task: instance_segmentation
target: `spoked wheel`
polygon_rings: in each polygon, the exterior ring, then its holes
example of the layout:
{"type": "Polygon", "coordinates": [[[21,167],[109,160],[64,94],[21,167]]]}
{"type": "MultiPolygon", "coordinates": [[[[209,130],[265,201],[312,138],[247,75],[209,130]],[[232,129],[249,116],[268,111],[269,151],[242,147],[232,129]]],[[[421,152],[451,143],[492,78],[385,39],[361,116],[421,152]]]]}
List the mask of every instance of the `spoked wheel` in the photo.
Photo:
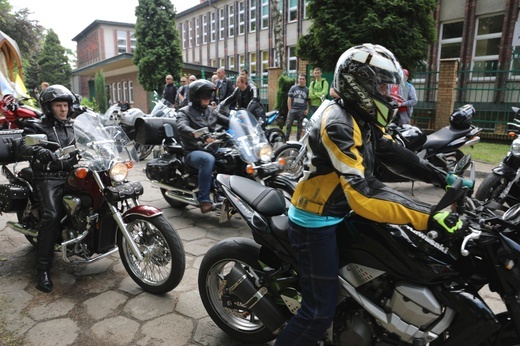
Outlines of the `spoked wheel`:
{"type": "Polygon", "coordinates": [[[474,197],[479,200],[484,202],[492,200],[500,204],[501,204],[505,201],[499,198],[500,195],[507,185],[507,182],[505,177],[498,175],[494,173],[491,173],[483,180],[478,189],[474,197]]]}
{"type": "Polygon", "coordinates": [[[282,172],[291,179],[296,180],[300,178],[303,174],[303,167],[304,169],[303,161],[303,157],[301,160],[297,160],[298,155],[302,144],[292,144],[285,144],[280,147],[274,151],[273,157],[277,160],[281,158],[285,158],[285,165],[283,168],[282,172]]]}
{"type": "Polygon", "coordinates": [[[244,238],[235,238],[231,241],[227,240],[219,243],[212,247],[203,258],[199,272],[198,281],[199,293],[204,306],[212,320],[227,334],[246,343],[258,343],[272,341],[275,337],[253,313],[245,308],[241,309],[241,304],[237,297],[229,295],[226,284],[226,276],[237,261],[245,267],[260,268],[257,258],[260,246],[252,240],[244,238]]]}
{"type": "Polygon", "coordinates": [[[118,246],[121,259],[125,268],[134,281],[146,291],[157,294],[165,293],[174,289],[180,282],[184,274],[185,268],[185,253],[181,238],[172,226],[163,215],[156,216],[151,218],[144,217],[139,215],[128,217],[127,230],[143,256],[143,260],[139,262],[132,252],[128,243],[120,231],[118,234],[118,246]]]}
{"type": "Polygon", "coordinates": [[[134,145],[136,150],[138,154],[139,160],[143,160],[150,155],[153,150],[154,146],[155,145],[144,145],[139,143],[135,143],[134,145]]]}

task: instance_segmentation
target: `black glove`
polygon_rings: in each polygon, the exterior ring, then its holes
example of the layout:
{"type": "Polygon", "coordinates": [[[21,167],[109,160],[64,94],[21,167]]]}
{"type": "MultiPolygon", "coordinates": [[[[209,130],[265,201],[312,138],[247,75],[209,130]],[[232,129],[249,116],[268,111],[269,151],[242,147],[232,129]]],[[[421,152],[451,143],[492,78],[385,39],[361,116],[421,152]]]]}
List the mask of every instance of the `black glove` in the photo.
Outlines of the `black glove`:
{"type": "Polygon", "coordinates": [[[449,241],[458,237],[467,226],[467,224],[464,220],[460,219],[458,214],[453,212],[445,211],[440,211],[430,216],[428,223],[428,237],[440,242],[449,241]]]}
{"type": "Polygon", "coordinates": [[[35,161],[40,163],[42,164],[46,164],[53,161],[56,161],[57,159],[56,155],[50,150],[45,148],[39,147],[35,147],[33,150],[33,157],[35,161]]]}

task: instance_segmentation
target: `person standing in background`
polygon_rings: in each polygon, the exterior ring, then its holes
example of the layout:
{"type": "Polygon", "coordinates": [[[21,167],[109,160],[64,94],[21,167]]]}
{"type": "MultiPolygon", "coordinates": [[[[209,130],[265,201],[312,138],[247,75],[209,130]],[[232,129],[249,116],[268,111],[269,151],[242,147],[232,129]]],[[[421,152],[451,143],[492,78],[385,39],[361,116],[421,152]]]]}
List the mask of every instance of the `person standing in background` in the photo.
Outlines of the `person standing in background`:
{"type": "Polygon", "coordinates": [[[218,79],[216,82],[216,90],[215,105],[213,106],[217,105],[225,99],[230,96],[234,89],[232,82],[227,79],[226,76],[225,70],[222,68],[218,68],[216,74],[217,72],[218,79]]]}
{"type": "Polygon", "coordinates": [[[322,79],[322,68],[316,67],[314,71],[315,80],[309,84],[309,97],[311,106],[308,116],[310,118],[318,108],[328,95],[329,85],[326,79],[322,79]]]}
{"type": "Polygon", "coordinates": [[[296,133],[297,140],[300,140],[303,120],[309,113],[310,103],[309,96],[309,89],[306,85],[306,77],[304,74],[300,74],[298,78],[298,84],[292,86],[289,91],[287,100],[288,112],[286,124],[286,137],[289,141],[294,120],[297,120],[297,135],[296,133]]]}
{"type": "Polygon", "coordinates": [[[167,75],[165,78],[166,83],[163,90],[162,97],[162,98],[167,100],[171,105],[172,108],[174,104],[177,94],[177,88],[173,82],[173,78],[172,75],[167,75]]]}
{"type": "Polygon", "coordinates": [[[402,69],[405,80],[401,87],[399,93],[403,99],[403,101],[398,101],[398,112],[399,116],[398,121],[398,126],[402,126],[404,124],[409,124],[412,116],[413,111],[413,107],[417,102],[416,90],[412,84],[408,81],[409,75],[409,71],[406,69],[402,69]]]}

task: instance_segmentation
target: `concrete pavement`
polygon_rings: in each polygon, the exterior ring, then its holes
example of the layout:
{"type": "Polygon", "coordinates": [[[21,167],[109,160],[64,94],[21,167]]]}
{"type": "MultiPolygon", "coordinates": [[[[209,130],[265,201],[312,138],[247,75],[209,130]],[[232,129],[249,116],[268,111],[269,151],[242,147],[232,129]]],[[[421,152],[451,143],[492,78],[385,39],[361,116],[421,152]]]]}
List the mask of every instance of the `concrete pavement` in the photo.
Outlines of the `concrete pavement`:
{"type": "MultiPolygon", "coordinates": [[[[250,237],[250,233],[242,220],[236,217],[227,223],[219,224],[217,215],[213,213],[202,215],[198,209],[191,207],[181,210],[172,209],[163,198],[159,190],[151,186],[142,170],[147,161],[138,164],[129,175],[130,179],[141,181],[146,191],[141,199],[142,203],[152,205],[161,209],[183,239],[187,258],[185,275],[180,285],[168,294],[158,296],[145,293],[127,274],[117,254],[88,265],[76,266],[64,263],[57,255],[52,272],[55,289],[49,295],[35,289],[34,250],[24,236],[5,227],[5,223],[16,218],[15,214],[2,214],[0,221],[0,346],[27,345],[158,345],[187,346],[245,345],[229,337],[218,328],[207,315],[200,300],[197,284],[198,269],[203,256],[210,247],[220,240],[232,236],[250,237]]],[[[414,197],[432,203],[438,201],[442,191],[421,183],[415,183],[414,197]]],[[[484,296],[492,308],[498,311],[504,309],[501,301],[491,293],[485,291],[484,296]]],[[[407,194],[411,193],[411,183],[399,183],[390,185],[407,194]]],[[[492,165],[477,164],[479,178],[491,171],[492,165]]],[[[0,183],[5,183],[5,177],[1,176],[0,183]]]]}

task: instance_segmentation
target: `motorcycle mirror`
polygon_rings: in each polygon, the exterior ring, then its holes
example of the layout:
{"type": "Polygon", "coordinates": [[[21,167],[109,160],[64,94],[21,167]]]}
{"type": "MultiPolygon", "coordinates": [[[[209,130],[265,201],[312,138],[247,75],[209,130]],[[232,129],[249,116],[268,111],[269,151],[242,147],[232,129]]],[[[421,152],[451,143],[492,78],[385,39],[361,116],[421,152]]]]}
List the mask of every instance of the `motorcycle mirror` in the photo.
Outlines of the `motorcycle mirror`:
{"type": "Polygon", "coordinates": [[[174,133],[173,128],[170,124],[165,124],[163,125],[165,138],[172,138],[174,137],[174,133]]]}
{"type": "Polygon", "coordinates": [[[25,144],[29,146],[33,146],[47,143],[47,136],[44,134],[33,134],[25,136],[25,144]]]}
{"type": "Polygon", "coordinates": [[[63,155],[68,155],[72,154],[76,151],[76,147],[73,145],[70,146],[64,147],[62,151],[63,155]]]}
{"type": "Polygon", "coordinates": [[[471,154],[467,154],[461,158],[452,169],[452,172],[458,175],[459,175],[465,171],[469,166],[471,163],[471,154]]]}
{"type": "Polygon", "coordinates": [[[208,133],[209,133],[208,127],[204,127],[200,129],[194,131],[193,134],[195,138],[199,138],[208,133]]]}
{"type": "Polygon", "coordinates": [[[467,189],[463,187],[463,179],[459,177],[448,189],[437,205],[433,207],[432,214],[433,214],[451,205],[457,201],[465,195],[467,189]]]}

